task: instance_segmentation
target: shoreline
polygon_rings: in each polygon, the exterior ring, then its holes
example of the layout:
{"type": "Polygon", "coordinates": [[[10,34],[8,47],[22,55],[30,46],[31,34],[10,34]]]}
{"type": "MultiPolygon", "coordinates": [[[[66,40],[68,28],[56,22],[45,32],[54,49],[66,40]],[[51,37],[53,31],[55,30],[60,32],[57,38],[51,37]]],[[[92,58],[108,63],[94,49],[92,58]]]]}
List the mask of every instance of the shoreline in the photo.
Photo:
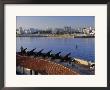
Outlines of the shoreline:
{"type": "Polygon", "coordinates": [[[44,37],[57,38],[95,38],[95,36],[77,36],[69,35],[71,36],[67,35],[61,35],[53,36],[49,35],[51,36],[45,35],[35,35],[29,34],[31,35],[16,35],[16,37],[44,37]]]}

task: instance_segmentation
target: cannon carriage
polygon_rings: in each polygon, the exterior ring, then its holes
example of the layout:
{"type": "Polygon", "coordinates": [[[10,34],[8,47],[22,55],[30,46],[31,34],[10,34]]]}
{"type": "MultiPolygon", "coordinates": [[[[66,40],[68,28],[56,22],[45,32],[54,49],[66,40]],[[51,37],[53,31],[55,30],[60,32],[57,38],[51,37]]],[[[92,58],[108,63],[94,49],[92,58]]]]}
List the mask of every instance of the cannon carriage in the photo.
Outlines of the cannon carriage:
{"type": "Polygon", "coordinates": [[[55,52],[53,55],[52,50],[48,51],[47,53],[43,53],[43,51],[44,49],[39,50],[41,51],[35,52],[36,48],[33,49],[29,51],[27,51],[26,52],[27,48],[23,48],[21,45],[21,51],[16,53],[16,54],[30,56],[34,56],[36,58],[37,57],[41,57],[45,59],[47,56],[47,58],[51,58],[51,60],[59,59],[61,63],[62,62],[70,62],[68,63],[74,62],[74,60],[73,62],[74,58],[70,57],[71,53],[69,53],[64,56],[60,55],[62,52],[59,52],[55,54],[55,52]]]}

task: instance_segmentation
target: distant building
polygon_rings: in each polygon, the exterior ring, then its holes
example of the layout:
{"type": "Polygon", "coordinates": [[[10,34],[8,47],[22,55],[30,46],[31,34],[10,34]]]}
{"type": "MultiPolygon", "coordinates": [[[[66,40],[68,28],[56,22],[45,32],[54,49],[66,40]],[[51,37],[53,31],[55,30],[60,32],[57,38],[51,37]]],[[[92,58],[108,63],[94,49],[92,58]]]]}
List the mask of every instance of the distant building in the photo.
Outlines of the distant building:
{"type": "Polygon", "coordinates": [[[52,28],[47,28],[46,31],[47,34],[52,34],[52,28]]]}
{"type": "Polygon", "coordinates": [[[93,29],[90,33],[90,35],[95,35],[95,30],[93,29]]]}
{"type": "Polygon", "coordinates": [[[19,29],[20,30],[20,34],[24,34],[24,32],[21,26],[19,29]]]}
{"type": "Polygon", "coordinates": [[[87,28],[83,28],[83,33],[86,34],[90,34],[90,30],[87,28]]]}
{"type": "Polygon", "coordinates": [[[16,29],[16,34],[21,34],[19,29],[16,29]]]}
{"type": "Polygon", "coordinates": [[[92,30],[92,27],[89,27],[89,30],[92,30]]]}
{"type": "Polygon", "coordinates": [[[26,34],[30,34],[31,33],[29,29],[25,29],[24,32],[26,34]]]}
{"type": "Polygon", "coordinates": [[[30,31],[32,34],[36,32],[34,28],[30,28],[30,31]]]}
{"type": "Polygon", "coordinates": [[[64,29],[62,28],[55,28],[55,34],[64,34],[64,29]]]}
{"type": "Polygon", "coordinates": [[[64,33],[67,34],[71,33],[72,29],[71,26],[65,26],[64,29],[64,33]]]}

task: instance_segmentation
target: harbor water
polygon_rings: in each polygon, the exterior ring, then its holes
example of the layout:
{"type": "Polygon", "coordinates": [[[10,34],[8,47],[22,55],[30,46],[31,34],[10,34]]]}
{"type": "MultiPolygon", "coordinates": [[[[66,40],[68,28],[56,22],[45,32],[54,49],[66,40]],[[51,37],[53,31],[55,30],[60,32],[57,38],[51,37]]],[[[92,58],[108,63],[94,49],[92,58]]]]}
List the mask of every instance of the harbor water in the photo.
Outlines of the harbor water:
{"type": "Polygon", "coordinates": [[[71,53],[71,55],[69,56],[73,57],[86,60],[94,62],[95,60],[95,38],[60,38],[44,37],[16,37],[16,51],[20,51],[20,47],[23,46],[25,48],[29,48],[26,50],[31,50],[35,48],[37,49],[35,50],[36,52],[42,50],[40,49],[44,49],[43,53],[44,52],[47,52],[51,50],[52,50],[52,53],[56,53],[61,51],[62,52],[61,55],[65,55],[69,53],[71,53]]]}

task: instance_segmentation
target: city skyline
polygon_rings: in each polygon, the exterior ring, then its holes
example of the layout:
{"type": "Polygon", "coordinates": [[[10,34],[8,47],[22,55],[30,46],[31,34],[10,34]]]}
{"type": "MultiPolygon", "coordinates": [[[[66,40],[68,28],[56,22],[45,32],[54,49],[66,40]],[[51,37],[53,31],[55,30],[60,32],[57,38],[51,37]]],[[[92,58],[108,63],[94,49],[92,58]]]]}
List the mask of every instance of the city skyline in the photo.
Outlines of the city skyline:
{"type": "Polygon", "coordinates": [[[55,28],[61,28],[65,26],[70,26],[75,28],[82,27],[80,28],[86,27],[90,27],[94,28],[95,26],[95,17],[93,16],[16,16],[16,28],[22,27],[23,29],[34,28],[40,29],[55,28]]]}

